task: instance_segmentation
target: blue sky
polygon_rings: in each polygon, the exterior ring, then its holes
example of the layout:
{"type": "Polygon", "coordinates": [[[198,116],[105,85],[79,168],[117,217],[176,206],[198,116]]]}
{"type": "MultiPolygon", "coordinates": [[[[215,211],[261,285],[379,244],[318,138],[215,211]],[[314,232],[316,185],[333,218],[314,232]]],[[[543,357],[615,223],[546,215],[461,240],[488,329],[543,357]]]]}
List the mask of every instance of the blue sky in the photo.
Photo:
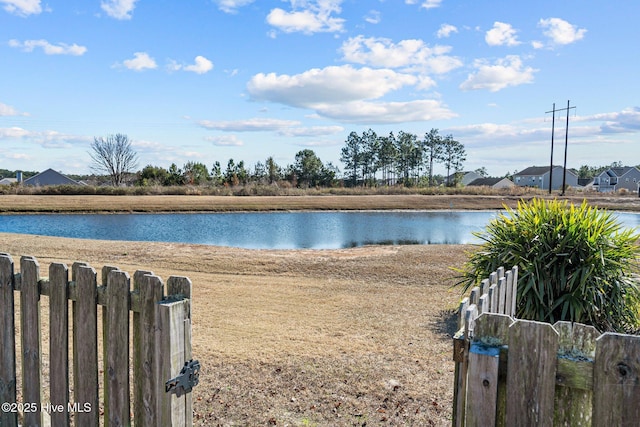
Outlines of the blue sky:
{"type": "MultiPolygon", "coordinates": [[[[544,112],[571,104],[568,167],[607,165],[617,160],[627,165],[640,165],[640,56],[638,52],[640,4],[637,0],[604,1],[585,0],[491,1],[465,0],[301,0],[279,1],[249,0],[0,0],[0,169],[43,170],[50,167],[65,173],[90,173],[89,147],[94,138],[122,132],[130,137],[139,157],[139,165],[181,166],[188,161],[226,164],[229,158],[252,165],[272,155],[282,167],[293,162],[296,151],[312,148],[322,160],[340,166],[340,151],[349,133],[373,129],[379,136],[403,130],[422,136],[434,127],[464,144],[467,152],[466,170],[483,167],[496,176],[549,162],[552,116],[544,112]]],[[[562,164],[566,114],[557,114],[554,158],[562,164]]]]}

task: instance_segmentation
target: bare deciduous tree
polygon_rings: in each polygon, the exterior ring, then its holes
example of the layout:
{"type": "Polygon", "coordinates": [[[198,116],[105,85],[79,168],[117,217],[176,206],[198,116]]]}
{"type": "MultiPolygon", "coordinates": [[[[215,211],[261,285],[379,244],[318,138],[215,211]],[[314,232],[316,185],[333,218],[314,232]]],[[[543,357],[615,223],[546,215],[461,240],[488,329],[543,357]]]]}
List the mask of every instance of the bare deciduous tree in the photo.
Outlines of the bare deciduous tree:
{"type": "Polygon", "coordinates": [[[122,134],[108,135],[107,138],[99,137],[94,137],[94,141],[92,142],[90,155],[93,163],[92,168],[95,172],[106,173],[111,177],[112,185],[117,187],[121,185],[124,181],[126,174],[133,172],[137,165],[137,154],[133,148],[127,135],[122,134]]]}

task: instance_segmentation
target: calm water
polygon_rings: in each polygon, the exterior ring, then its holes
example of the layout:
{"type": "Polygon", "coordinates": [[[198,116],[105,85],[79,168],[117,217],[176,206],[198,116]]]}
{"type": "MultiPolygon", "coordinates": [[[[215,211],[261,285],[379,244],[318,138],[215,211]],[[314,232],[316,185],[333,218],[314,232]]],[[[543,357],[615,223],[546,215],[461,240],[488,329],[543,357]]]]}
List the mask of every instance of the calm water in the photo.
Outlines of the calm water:
{"type": "MultiPolygon", "coordinates": [[[[259,249],[295,249],[302,248],[325,249],[351,247],[372,244],[462,244],[479,242],[472,233],[483,229],[488,222],[496,216],[495,212],[416,211],[384,212],[353,212],[202,213],[186,214],[99,214],[63,215],[50,214],[42,215],[0,215],[0,232],[107,240],[180,242],[259,249]]],[[[630,227],[640,227],[640,214],[625,214],[618,214],[621,222],[630,227]]]]}

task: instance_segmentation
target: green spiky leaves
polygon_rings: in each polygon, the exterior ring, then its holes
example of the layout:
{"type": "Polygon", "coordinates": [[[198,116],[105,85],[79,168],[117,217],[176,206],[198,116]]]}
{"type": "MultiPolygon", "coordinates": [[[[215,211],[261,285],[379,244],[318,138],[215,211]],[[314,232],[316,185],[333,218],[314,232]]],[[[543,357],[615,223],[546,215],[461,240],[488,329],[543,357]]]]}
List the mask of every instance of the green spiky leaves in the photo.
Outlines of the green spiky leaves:
{"type": "Polygon", "coordinates": [[[634,230],[623,227],[612,212],[597,209],[584,202],[579,206],[556,200],[533,199],[529,202],[520,201],[516,209],[505,208],[483,231],[475,234],[483,241],[461,270],[462,276],[460,283],[466,291],[501,266],[508,268],[515,265],[519,267],[517,318],[550,322],[565,320],[591,324],[603,331],[634,332],[640,327],[640,291],[637,274],[640,249],[638,242],[640,236],[634,230]]]}

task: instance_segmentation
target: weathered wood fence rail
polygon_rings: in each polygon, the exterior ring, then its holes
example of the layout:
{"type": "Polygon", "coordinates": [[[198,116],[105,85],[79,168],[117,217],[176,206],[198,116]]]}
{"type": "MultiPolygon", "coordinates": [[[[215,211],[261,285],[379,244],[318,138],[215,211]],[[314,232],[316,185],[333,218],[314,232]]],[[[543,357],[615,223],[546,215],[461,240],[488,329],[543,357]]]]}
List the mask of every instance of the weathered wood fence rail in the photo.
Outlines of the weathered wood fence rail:
{"type": "Polygon", "coordinates": [[[460,306],[460,329],[454,337],[454,360],[456,365],[454,391],[453,426],[638,426],[640,421],[640,336],[611,333],[600,334],[594,327],[570,322],[544,323],[514,319],[517,284],[517,269],[513,269],[505,275],[502,267],[479,287],[472,290],[470,297],[463,300],[460,306]]]}
{"type": "Polygon", "coordinates": [[[68,265],[57,263],[50,264],[48,278],[41,279],[38,260],[28,256],[20,257],[20,273],[14,273],[14,262],[9,254],[0,254],[0,401],[3,405],[0,420],[0,427],[18,426],[19,416],[23,417],[22,424],[28,426],[68,426],[73,422],[77,426],[125,426],[133,423],[137,426],[177,426],[192,425],[191,394],[165,393],[165,382],[178,374],[185,363],[191,359],[191,318],[190,307],[191,281],[185,277],[170,277],[167,281],[167,297],[161,279],[147,271],[136,271],[133,277],[133,290],[129,274],[111,266],[105,266],[101,272],[101,286],[98,285],[96,270],[84,263],[73,263],[70,281],[68,265]],[[43,401],[42,329],[40,299],[42,295],[49,297],[49,401],[43,401]],[[19,291],[21,365],[22,369],[21,396],[18,402],[16,367],[16,316],[14,291],[19,291]],[[98,306],[102,306],[102,366],[99,366],[98,323],[98,306]],[[101,367],[103,372],[103,390],[100,394],[98,374],[101,367]],[[70,334],[72,351],[69,356],[70,334]],[[104,406],[104,415],[100,409],[101,402],[104,406]],[[70,370],[74,378],[70,382],[70,370]]]}

